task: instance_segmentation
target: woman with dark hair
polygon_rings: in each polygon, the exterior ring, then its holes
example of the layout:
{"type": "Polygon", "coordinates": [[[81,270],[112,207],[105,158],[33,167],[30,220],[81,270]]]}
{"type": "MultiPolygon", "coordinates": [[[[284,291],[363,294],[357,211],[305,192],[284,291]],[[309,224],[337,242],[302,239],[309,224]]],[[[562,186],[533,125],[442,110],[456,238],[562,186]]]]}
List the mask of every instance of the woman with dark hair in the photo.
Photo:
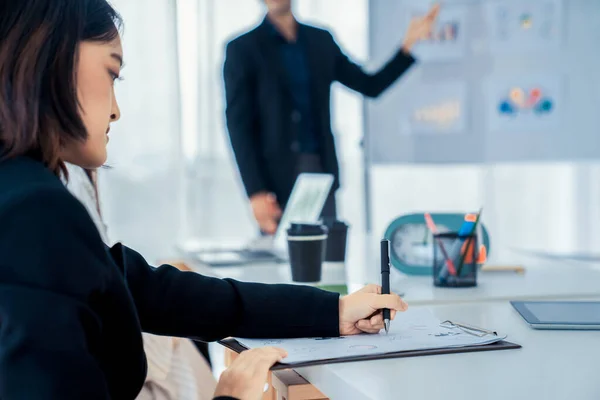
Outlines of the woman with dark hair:
{"type": "MultiPolygon", "coordinates": [[[[118,29],[120,18],[105,0],[23,0],[0,1],[0,399],[134,399],[144,383],[146,368],[141,331],[162,335],[214,340],[229,336],[252,337],[292,337],[353,335],[361,332],[376,333],[384,326],[380,309],[405,310],[407,305],[396,295],[381,295],[379,286],[370,286],[344,297],[310,287],[254,284],[211,278],[190,272],[182,272],[171,266],[151,267],[138,253],[120,244],[107,249],[85,208],[69,193],[60,180],[67,163],[94,170],[105,162],[109,125],[121,117],[114,94],[114,82],[119,77],[123,56],[118,29]]],[[[220,378],[214,395],[218,398],[260,399],[270,366],[286,356],[281,349],[265,348],[244,352],[220,378]]]]}

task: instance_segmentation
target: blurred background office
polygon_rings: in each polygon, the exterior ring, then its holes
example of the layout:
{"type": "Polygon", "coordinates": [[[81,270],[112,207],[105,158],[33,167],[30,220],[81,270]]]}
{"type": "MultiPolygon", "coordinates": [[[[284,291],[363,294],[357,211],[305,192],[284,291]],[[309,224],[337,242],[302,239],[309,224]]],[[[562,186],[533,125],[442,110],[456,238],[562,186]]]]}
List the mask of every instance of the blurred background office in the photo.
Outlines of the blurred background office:
{"type": "MultiPolygon", "coordinates": [[[[199,238],[248,239],[256,234],[257,228],[236,170],[225,129],[222,71],[225,45],[234,35],[259,23],[264,16],[265,8],[259,0],[180,0],[152,0],[145,6],[123,0],[113,2],[127,22],[124,37],[127,65],[123,73],[125,80],[118,84],[118,95],[126,114],[111,138],[109,165],[113,168],[101,171],[102,202],[111,235],[136,247],[151,259],[172,256],[174,244],[199,238]]],[[[344,185],[338,196],[340,214],[358,230],[364,229],[364,187],[361,144],[363,128],[361,96],[337,87],[332,98],[333,122],[343,173],[344,185]]],[[[349,10],[340,16],[337,2],[295,1],[296,12],[302,18],[332,28],[344,49],[358,61],[367,61],[367,1],[359,0],[346,1],[349,10]]]]}
{"type": "MultiPolygon", "coordinates": [[[[485,206],[483,219],[493,239],[494,248],[513,247],[536,251],[594,253],[600,240],[600,145],[598,105],[600,101],[600,55],[593,51],[600,39],[600,3],[594,0],[544,0],[504,1],[445,1],[439,23],[451,24],[459,40],[452,47],[415,50],[420,62],[383,97],[372,102],[336,84],[333,90],[332,121],[342,173],[338,202],[338,215],[350,224],[353,232],[370,232],[377,240],[393,217],[415,211],[473,211],[485,206]],[[506,92],[508,99],[518,100],[518,87],[529,93],[537,84],[552,97],[554,116],[549,126],[527,122],[524,129],[489,114],[501,106],[484,107],[490,93],[506,92]],[[548,18],[556,25],[550,28],[555,37],[547,47],[516,49],[509,46],[493,46],[494,33],[503,18],[512,19],[524,29],[548,18]],[[440,111],[451,122],[437,126],[440,111]],[[497,82],[488,82],[497,75],[497,82]]],[[[108,167],[100,172],[102,206],[111,237],[137,249],[153,261],[177,255],[176,245],[207,239],[223,241],[252,238],[258,231],[238,176],[225,129],[222,71],[226,41],[261,22],[265,9],[259,0],[112,0],[126,21],[124,40],[126,67],[117,89],[123,118],[112,130],[108,167]]],[[[379,0],[295,0],[295,13],[303,21],[329,28],[348,55],[375,71],[394,49],[406,27],[403,11],[419,12],[419,1],[379,0]]]]}

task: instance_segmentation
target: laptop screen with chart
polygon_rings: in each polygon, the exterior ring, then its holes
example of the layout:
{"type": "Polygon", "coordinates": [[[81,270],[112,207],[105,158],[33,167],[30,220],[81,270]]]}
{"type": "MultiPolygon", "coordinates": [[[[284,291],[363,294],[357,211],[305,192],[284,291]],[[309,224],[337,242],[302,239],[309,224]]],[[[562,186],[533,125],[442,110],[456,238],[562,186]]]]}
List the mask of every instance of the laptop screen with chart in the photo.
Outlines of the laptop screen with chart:
{"type": "Polygon", "coordinates": [[[333,176],[329,174],[304,173],[299,175],[295,183],[289,200],[286,206],[273,239],[264,237],[254,242],[238,248],[225,248],[203,249],[194,253],[194,257],[205,264],[222,267],[240,265],[261,262],[287,261],[287,230],[292,222],[315,223],[319,221],[322,211],[333,184],[333,176]],[[266,243],[263,239],[267,239],[266,243]]]}
{"type": "Polygon", "coordinates": [[[274,239],[274,248],[277,253],[287,255],[287,230],[291,223],[297,222],[308,223],[316,223],[319,219],[333,183],[333,176],[328,174],[302,173],[298,176],[287,205],[281,219],[276,233],[274,239]]]}

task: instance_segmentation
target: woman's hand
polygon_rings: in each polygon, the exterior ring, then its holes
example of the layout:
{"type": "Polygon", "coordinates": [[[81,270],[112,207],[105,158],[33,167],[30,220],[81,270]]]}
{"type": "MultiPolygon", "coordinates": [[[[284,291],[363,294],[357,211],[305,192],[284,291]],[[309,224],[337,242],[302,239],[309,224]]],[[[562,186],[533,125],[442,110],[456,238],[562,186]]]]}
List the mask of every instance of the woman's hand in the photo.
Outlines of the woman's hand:
{"type": "Polygon", "coordinates": [[[243,400],[259,400],[262,398],[269,371],[272,366],[287,356],[287,354],[284,350],[272,347],[263,347],[242,352],[233,362],[229,368],[224,371],[219,380],[215,393],[215,397],[223,396],[227,396],[243,400]]]}
{"type": "Polygon", "coordinates": [[[432,29],[440,10],[440,5],[436,4],[429,10],[425,16],[413,18],[410,23],[406,33],[402,48],[404,52],[409,53],[414,45],[418,42],[427,38],[431,33],[432,29]]]}
{"type": "Polygon", "coordinates": [[[390,309],[390,316],[393,321],[397,311],[403,311],[407,310],[408,306],[398,295],[394,294],[382,295],[380,286],[376,285],[369,285],[356,292],[341,298],[339,308],[339,325],[340,335],[353,335],[361,333],[377,333],[384,328],[382,309],[386,308],[390,309]]]}

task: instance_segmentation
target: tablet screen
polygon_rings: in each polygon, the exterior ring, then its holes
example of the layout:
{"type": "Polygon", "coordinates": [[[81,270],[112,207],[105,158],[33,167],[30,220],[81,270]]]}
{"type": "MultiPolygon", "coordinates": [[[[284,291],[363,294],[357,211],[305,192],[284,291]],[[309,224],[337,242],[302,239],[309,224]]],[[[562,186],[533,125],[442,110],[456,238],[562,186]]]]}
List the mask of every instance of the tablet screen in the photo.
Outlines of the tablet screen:
{"type": "Polygon", "coordinates": [[[600,324],[600,302],[515,302],[515,307],[530,323],[563,324],[600,324]]]}

